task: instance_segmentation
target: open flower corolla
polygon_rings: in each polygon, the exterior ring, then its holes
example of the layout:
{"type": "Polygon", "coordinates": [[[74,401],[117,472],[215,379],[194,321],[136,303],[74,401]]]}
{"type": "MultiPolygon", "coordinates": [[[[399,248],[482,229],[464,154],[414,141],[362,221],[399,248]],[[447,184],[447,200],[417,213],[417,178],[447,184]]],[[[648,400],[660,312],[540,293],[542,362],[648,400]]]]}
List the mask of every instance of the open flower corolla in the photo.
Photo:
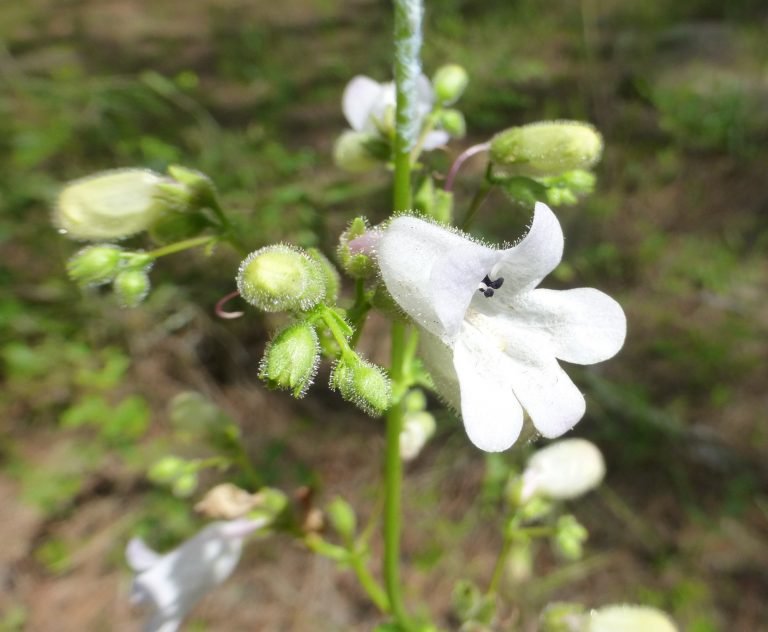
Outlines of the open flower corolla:
{"type": "MultiPolygon", "coordinates": [[[[394,82],[380,83],[366,76],[358,75],[347,84],[342,99],[342,110],[350,126],[355,132],[379,135],[389,137],[394,129],[396,100],[396,90],[394,82]]],[[[416,117],[421,129],[426,118],[432,111],[435,100],[434,90],[428,78],[422,74],[418,78],[416,88],[416,117]]],[[[432,130],[426,134],[422,147],[426,151],[432,150],[446,143],[451,136],[444,130],[432,130]]]]}
{"type": "Polygon", "coordinates": [[[537,203],[529,233],[512,248],[496,249],[478,243],[465,234],[406,214],[393,219],[381,232],[376,247],[381,276],[394,300],[423,329],[422,355],[440,393],[460,411],[470,441],[485,451],[502,451],[513,445],[522,431],[525,411],[540,434],[549,438],[558,437],[574,426],[585,413],[585,398],[559,364],[558,360],[585,365],[603,361],[615,355],[624,343],[627,322],[620,304],[604,293],[590,287],[559,291],[536,287],[561,261],[564,243],[563,231],[553,212],[544,203],[537,203]]]}
{"type": "Polygon", "coordinates": [[[266,519],[235,519],[237,520],[213,522],[175,549],[165,554],[156,553],[139,538],[130,539],[126,549],[126,558],[129,565],[136,573],[132,587],[131,602],[145,606],[151,611],[145,628],[145,632],[173,632],[177,630],[183,618],[199,599],[229,577],[240,559],[244,538],[270,522],[266,519]]]}

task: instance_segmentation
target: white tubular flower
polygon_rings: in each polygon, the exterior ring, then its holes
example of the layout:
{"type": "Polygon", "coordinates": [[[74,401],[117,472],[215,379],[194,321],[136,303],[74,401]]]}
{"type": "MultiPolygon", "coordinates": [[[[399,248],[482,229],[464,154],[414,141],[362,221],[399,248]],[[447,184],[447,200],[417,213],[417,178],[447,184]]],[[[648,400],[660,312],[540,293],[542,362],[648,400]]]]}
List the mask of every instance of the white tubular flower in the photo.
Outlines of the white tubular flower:
{"type": "Polygon", "coordinates": [[[585,627],[585,632],[677,632],[677,628],[669,617],[663,612],[654,608],[632,605],[611,605],[591,612],[588,618],[588,623],[585,627]]]}
{"type": "Polygon", "coordinates": [[[376,249],[382,278],[395,301],[424,331],[422,353],[437,386],[447,401],[460,409],[469,439],[480,449],[499,452],[512,446],[522,430],[524,409],[542,436],[556,438],[574,426],[585,413],[585,399],[556,360],[589,365],[614,356],[625,342],[626,318],[618,302],[592,287],[558,291],[536,288],[561,260],[564,240],[558,220],[546,204],[537,203],[532,224],[528,234],[512,248],[497,250],[471,240],[467,235],[411,216],[396,217],[381,231],[376,249]]]}
{"type": "MultiPolygon", "coordinates": [[[[354,131],[372,133],[388,136],[394,130],[396,99],[396,90],[394,82],[380,83],[366,76],[359,75],[353,78],[346,86],[342,100],[342,110],[350,126],[354,131]]],[[[433,88],[428,78],[422,74],[417,81],[416,105],[417,119],[423,124],[424,119],[431,113],[435,100],[433,88]]],[[[443,130],[433,130],[427,134],[423,146],[423,150],[430,151],[448,142],[450,135],[443,130]]]]}
{"type": "Polygon", "coordinates": [[[152,550],[139,538],[131,539],[126,548],[126,560],[136,574],[132,587],[131,602],[138,604],[144,604],[152,610],[145,628],[145,632],[173,632],[177,630],[183,618],[198,600],[229,577],[240,559],[244,539],[253,532],[267,524],[268,520],[238,519],[211,523],[194,536],[169,553],[159,554],[152,550]]]}
{"type": "Polygon", "coordinates": [[[576,498],[597,487],[605,476],[605,463],[600,450],[592,443],[584,439],[574,438],[559,441],[539,450],[530,458],[522,476],[521,502],[525,502],[539,493],[553,499],[563,500],[576,498]]]}
{"type": "Polygon", "coordinates": [[[68,183],[59,194],[54,214],[54,222],[62,233],[73,239],[94,241],[125,238],[147,229],[157,217],[157,206],[154,199],[159,184],[167,180],[160,174],[144,169],[117,169],[102,172],[68,183]]]}

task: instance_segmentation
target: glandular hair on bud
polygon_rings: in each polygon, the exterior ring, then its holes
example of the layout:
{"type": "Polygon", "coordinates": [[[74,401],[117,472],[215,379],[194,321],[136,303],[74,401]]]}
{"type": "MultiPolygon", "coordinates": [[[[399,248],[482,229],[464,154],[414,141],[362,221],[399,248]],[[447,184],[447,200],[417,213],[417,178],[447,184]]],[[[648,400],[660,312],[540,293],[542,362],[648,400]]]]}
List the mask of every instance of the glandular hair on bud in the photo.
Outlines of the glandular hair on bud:
{"type": "Polygon", "coordinates": [[[259,377],[263,380],[272,388],[290,390],[294,396],[298,398],[303,397],[313,380],[316,374],[320,356],[320,348],[317,334],[313,326],[306,322],[302,321],[289,326],[277,334],[268,345],[260,366],[259,377]]]}
{"type": "Polygon", "coordinates": [[[317,248],[309,248],[306,253],[320,265],[323,274],[325,290],[323,301],[328,304],[335,304],[338,298],[338,294],[340,287],[340,276],[336,268],[330,260],[317,248]]]}
{"type": "Polygon", "coordinates": [[[338,390],[344,399],[353,403],[366,413],[372,416],[379,416],[388,409],[391,404],[391,382],[382,368],[355,356],[354,358],[342,358],[335,364],[330,376],[330,386],[332,390],[338,390]]]}
{"type": "Polygon", "coordinates": [[[333,153],[334,163],[341,169],[350,173],[361,173],[370,171],[380,165],[381,161],[370,151],[371,144],[376,142],[377,137],[369,133],[346,130],[337,140],[334,146],[333,153]]]}
{"type": "Polygon", "coordinates": [[[436,100],[443,105],[450,105],[454,103],[461,97],[467,86],[469,81],[469,77],[467,71],[462,67],[456,64],[449,64],[439,68],[433,77],[433,87],[435,92],[436,100]]]}
{"type": "Polygon", "coordinates": [[[490,157],[494,166],[511,175],[519,175],[533,177],[551,176],[577,169],[588,169],[598,162],[601,156],[603,145],[602,137],[594,127],[586,123],[575,121],[545,121],[508,129],[494,136],[490,145],[490,157]]]}
{"type": "Polygon", "coordinates": [[[323,271],[319,263],[302,250],[288,245],[280,244],[266,247],[251,253],[240,265],[236,281],[241,295],[246,301],[266,312],[292,311],[306,311],[315,306],[326,294],[326,286],[323,271]]]}
{"type": "Polygon", "coordinates": [[[149,292],[150,288],[150,282],[149,277],[146,271],[142,269],[130,269],[119,272],[115,277],[113,283],[113,290],[119,301],[123,307],[136,307],[145,299],[149,292]]]}
{"type": "Polygon", "coordinates": [[[361,242],[357,240],[363,237],[372,230],[364,217],[358,217],[353,220],[345,231],[341,235],[337,252],[337,256],[342,269],[353,278],[360,279],[365,279],[375,275],[377,270],[371,247],[370,253],[367,248],[361,247],[361,242]]]}
{"type": "Polygon", "coordinates": [[[59,194],[53,216],[54,223],[62,233],[73,239],[92,241],[124,238],[147,229],[155,219],[157,212],[154,196],[157,186],[164,181],[163,176],[152,171],[141,169],[121,169],[102,172],[68,183],[59,194]]]}
{"type": "Polygon", "coordinates": [[[67,263],[67,272],[71,279],[81,285],[91,286],[104,284],[112,281],[120,267],[122,249],[117,246],[106,244],[87,246],[71,257],[67,263]]]}

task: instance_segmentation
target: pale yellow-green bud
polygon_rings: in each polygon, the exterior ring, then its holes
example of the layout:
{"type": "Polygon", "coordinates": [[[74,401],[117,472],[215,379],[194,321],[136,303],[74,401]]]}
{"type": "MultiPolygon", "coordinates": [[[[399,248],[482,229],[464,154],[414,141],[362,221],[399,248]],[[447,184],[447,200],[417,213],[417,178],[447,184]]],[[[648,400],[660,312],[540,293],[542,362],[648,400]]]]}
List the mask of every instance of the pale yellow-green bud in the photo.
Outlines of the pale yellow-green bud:
{"type": "Polygon", "coordinates": [[[430,217],[441,223],[451,224],[453,215],[453,193],[434,186],[433,181],[431,177],[427,177],[419,187],[414,196],[414,207],[430,217]]]}
{"type": "Polygon", "coordinates": [[[539,622],[539,628],[540,632],[586,632],[584,628],[585,616],[585,608],[581,604],[565,602],[554,602],[547,605],[540,617],[539,622]]]}
{"type": "Polygon", "coordinates": [[[121,169],[101,172],[69,183],[63,188],[58,197],[53,217],[54,223],[62,233],[73,239],[94,241],[125,238],[148,228],[154,220],[158,213],[154,198],[157,187],[165,179],[159,174],[145,169],[121,169]]]}
{"type": "Polygon", "coordinates": [[[558,552],[566,559],[570,561],[574,561],[580,559],[583,554],[583,545],[588,537],[588,533],[585,527],[578,522],[574,516],[568,514],[560,517],[557,522],[556,527],[556,531],[553,542],[558,552]]]}
{"type": "Polygon", "coordinates": [[[67,264],[67,271],[71,279],[81,285],[98,285],[110,282],[118,272],[120,266],[122,249],[113,245],[96,245],[94,246],[87,246],[71,257],[67,264]]]}
{"type": "Polygon", "coordinates": [[[368,248],[366,244],[366,240],[363,236],[372,231],[364,217],[358,217],[353,220],[345,231],[341,234],[337,254],[338,259],[342,269],[350,276],[357,279],[365,279],[374,275],[377,270],[375,261],[372,256],[373,242],[368,248]],[[362,238],[359,242],[355,242],[350,247],[350,242],[362,238]]]}
{"type": "Polygon", "coordinates": [[[189,471],[189,463],[185,460],[179,457],[169,455],[162,458],[153,464],[147,474],[149,479],[154,482],[160,484],[169,484],[181,476],[189,471]]]}
{"type": "Polygon", "coordinates": [[[418,412],[406,412],[404,416],[402,429],[399,440],[399,450],[401,458],[406,461],[413,460],[419,455],[426,444],[434,434],[436,429],[436,423],[433,415],[425,411],[418,412]]]}
{"type": "Polygon", "coordinates": [[[600,159],[603,145],[602,137],[593,126],[582,122],[572,121],[546,121],[508,129],[494,136],[491,141],[490,154],[492,163],[507,175],[520,175],[532,177],[554,176],[572,170],[590,168],[600,159]]]}
{"type": "Polygon", "coordinates": [[[468,84],[469,80],[468,74],[464,68],[456,64],[449,64],[439,68],[434,75],[432,81],[437,101],[443,105],[450,105],[456,102],[463,94],[468,84]]]}
{"type": "Polygon", "coordinates": [[[677,632],[677,628],[667,614],[655,608],[632,605],[612,605],[593,610],[588,616],[588,625],[582,628],[583,632],[677,632]]]}
{"type": "Polygon", "coordinates": [[[313,326],[306,322],[298,322],[286,328],[277,334],[266,348],[260,367],[259,377],[263,380],[272,388],[290,390],[295,397],[300,398],[305,394],[315,376],[319,362],[320,348],[317,334],[313,326]]]}
{"type": "Polygon", "coordinates": [[[355,536],[357,525],[357,521],[354,509],[347,501],[342,498],[337,496],[328,504],[326,512],[330,523],[336,531],[344,540],[351,541],[355,536]]]}
{"type": "Polygon", "coordinates": [[[199,482],[198,473],[195,471],[191,471],[182,475],[174,481],[171,487],[172,492],[175,496],[183,498],[191,496],[196,490],[199,482]]]}
{"type": "Polygon", "coordinates": [[[338,390],[344,399],[353,403],[366,413],[372,416],[378,416],[388,409],[391,403],[391,383],[383,369],[357,357],[344,359],[343,355],[334,366],[330,379],[330,386],[332,390],[338,390]]]}
{"type": "Polygon", "coordinates": [[[289,504],[289,500],[286,494],[277,488],[267,487],[263,487],[253,496],[258,497],[258,503],[248,514],[248,518],[266,518],[274,522],[285,511],[289,504]]]}
{"type": "Polygon", "coordinates": [[[150,282],[149,277],[146,271],[142,269],[129,269],[119,272],[115,277],[113,283],[113,290],[118,299],[123,307],[136,307],[145,299],[149,292],[150,288],[150,282]]]}
{"type": "Polygon", "coordinates": [[[326,292],[323,301],[328,304],[335,304],[338,298],[338,294],[340,287],[340,277],[338,272],[332,262],[317,248],[309,248],[306,253],[316,262],[320,265],[323,275],[326,292]]]}
{"type": "Polygon", "coordinates": [[[315,306],[326,294],[323,270],[320,265],[301,249],[281,244],[266,247],[251,253],[240,265],[236,281],[241,295],[246,301],[266,312],[292,311],[306,311],[315,306]]]}
{"type": "Polygon", "coordinates": [[[404,397],[403,401],[406,412],[420,412],[426,409],[427,404],[427,400],[423,390],[419,389],[411,389],[404,397]]]}
{"type": "Polygon", "coordinates": [[[462,138],[466,133],[466,123],[464,115],[459,110],[453,109],[446,109],[441,112],[438,119],[438,126],[443,129],[455,138],[462,138]]]}
{"type": "Polygon", "coordinates": [[[377,136],[369,133],[346,130],[337,140],[334,146],[333,153],[334,163],[342,170],[352,173],[361,173],[373,170],[382,163],[371,150],[371,146],[379,141],[377,136]]]}

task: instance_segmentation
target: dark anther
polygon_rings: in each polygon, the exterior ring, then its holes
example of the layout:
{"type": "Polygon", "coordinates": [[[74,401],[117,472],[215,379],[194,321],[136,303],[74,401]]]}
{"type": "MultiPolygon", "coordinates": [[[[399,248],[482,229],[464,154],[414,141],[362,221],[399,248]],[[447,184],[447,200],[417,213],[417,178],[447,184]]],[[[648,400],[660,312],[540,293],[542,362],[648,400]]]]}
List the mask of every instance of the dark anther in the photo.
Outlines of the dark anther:
{"type": "Polygon", "coordinates": [[[485,275],[485,276],[481,282],[481,287],[477,289],[487,298],[494,296],[494,291],[499,289],[503,284],[504,280],[502,276],[495,280],[490,279],[489,275],[485,275]]]}

